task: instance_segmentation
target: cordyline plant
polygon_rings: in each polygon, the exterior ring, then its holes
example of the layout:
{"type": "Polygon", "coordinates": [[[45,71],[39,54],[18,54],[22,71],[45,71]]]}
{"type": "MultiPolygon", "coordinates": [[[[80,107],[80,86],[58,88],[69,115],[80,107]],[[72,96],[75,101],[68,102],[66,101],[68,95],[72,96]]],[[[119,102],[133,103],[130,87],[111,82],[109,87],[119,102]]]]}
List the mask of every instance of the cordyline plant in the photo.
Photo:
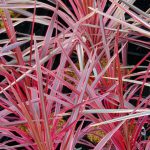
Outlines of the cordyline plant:
{"type": "Polygon", "coordinates": [[[150,139],[148,136],[149,129],[150,101],[150,95],[143,96],[144,89],[150,87],[149,79],[150,77],[150,65],[142,67],[142,63],[146,61],[149,63],[148,57],[150,56],[150,51],[135,66],[128,66],[127,59],[128,44],[131,43],[150,50],[150,42],[141,39],[150,38],[150,9],[145,12],[134,6],[135,0],[68,0],[66,4],[61,0],[48,0],[44,2],[29,0],[0,0],[1,18],[4,28],[0,29],[1,36],[0,45],[0,75],[1,79],[0,86],[0,149],[17,150],[15,149],[30,150],[72,150],[86,148],[84,149],[103,150],[150,150],[150,139]],[[23,32],[18,32],[16,28],[24,24],[27,29],[27,21],[31,26],[30,34],[23,32]],[[38,23],[38,28],[46,27],[46,32],[37,34],[35,28],[38,23]],[[48,12],[46,15],[38,15],[37,11],[42,9],[48,12]],[[18,14],[17,17],[11,17],[10,11],[18,14]]]}

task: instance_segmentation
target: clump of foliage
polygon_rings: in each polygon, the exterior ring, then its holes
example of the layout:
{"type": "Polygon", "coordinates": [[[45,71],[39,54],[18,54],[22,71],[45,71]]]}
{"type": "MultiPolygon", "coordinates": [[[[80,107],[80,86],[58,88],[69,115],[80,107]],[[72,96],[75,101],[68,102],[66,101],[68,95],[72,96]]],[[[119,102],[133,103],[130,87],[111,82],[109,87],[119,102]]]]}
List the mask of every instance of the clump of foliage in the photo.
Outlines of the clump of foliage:
{"type": "Polygon", "coordinates": [[[127,60],[128,44],[132,43],[146,49],[150,49],[150,43],[144,40],[150,38],[150,30],[149,9],[145,12],[134,6],[135,0],[128,0],[128,2],[121,0],[68,0],[67,5],[61,0],[50,0],[43,2],[31,0],[17,1],[9,1],[1,0],[0,5],[0,9],[4,12],[1,16],[4,26],[0,31],[1,34],[5,33],[6,36],[2,37],[0,41],[0,75],[1,79],[0,86],[0,149],[10,149],[14,150],[20,148],[31,150],[54,150],[58,149],[65,150],[72,150],[86,146],[90,149],[99,150],[103,149],[118,150],[134,150],[138,149],[143,150],[149,150],[150,144],[148,135],[150,116],[149,104],[150,94],[144,96],[143,92],[145,88],[149,88],[150,66],[142,66],[142,63],[149,61],[150,52],[134,66],[129,66],[127,60]],[[26,25],[27,21],[31,25],[31,30],[29,34],[22,31],[26,30],[17,31],[18,27],[24,24],[26,28],[30,28],[26,25]],[[36,33],[37,26],[40,28],[46,27],[46,32],[36,33]],[[46,15],[36,13],[42,9],[48,12],[46,15]],[[19,14],[19,17],[11,17],[10,11],[19,14]],[[5,136],[8,140],[2,140],[5,136]]]}

